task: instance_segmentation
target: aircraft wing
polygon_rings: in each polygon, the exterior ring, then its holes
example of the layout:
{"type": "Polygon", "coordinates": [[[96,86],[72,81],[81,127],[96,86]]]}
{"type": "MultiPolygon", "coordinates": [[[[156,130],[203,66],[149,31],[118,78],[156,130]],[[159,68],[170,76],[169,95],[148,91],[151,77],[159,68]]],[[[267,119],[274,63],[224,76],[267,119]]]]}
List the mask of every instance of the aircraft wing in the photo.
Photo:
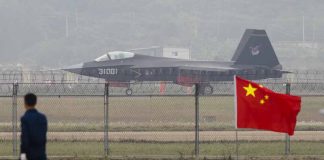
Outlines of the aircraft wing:
{"type": "Polygon", "coordinates": [[[170,67],[177,68],[181,70],[186,70],[203,71],[213,71],[217,72],[232,70],[233,70],[237,69],[229,66],[223,65],[207,64],[208,65],[187,64],[183,65],[173,64],[160,64],[162,65],[150,66],[142,66],[144,65],[138,66],[134,66],[130,68],[134,69],[141,68],[141,69],[146,68],[161,68],[170,67]]]}
{"type": "Polygon", "coordinates": [[[223,66],[212,67],[208,66],[197,66],[199,67],[195,66],[179,66],[178,68],[181,70],[187,70],[202,71],[222,71],[235,70],[235,68],[223,66]]]}

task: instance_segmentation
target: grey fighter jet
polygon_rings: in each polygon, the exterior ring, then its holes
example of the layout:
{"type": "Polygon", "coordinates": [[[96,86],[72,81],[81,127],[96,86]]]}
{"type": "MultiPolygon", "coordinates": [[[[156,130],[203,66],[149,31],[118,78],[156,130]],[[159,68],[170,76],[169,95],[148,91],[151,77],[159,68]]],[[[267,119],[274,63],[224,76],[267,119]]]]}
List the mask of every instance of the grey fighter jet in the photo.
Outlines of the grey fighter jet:
{"type": "Polygon", "coordinates": [[[177,84],[187,86],[191,86],[195,83],[201,83],[201,93],[207,95],[213,93],[213,87],[208,83],[215,81],[233,81],[233,75],[239,75],[248,79],[253,80],[272,78],[281,78],[284,72],[280,64],[265,30],[247,29],[244,34],[239,44],[231,61],[222,62],[220,61],[196,61],[162,57],[158,57],[136,54],[132,52],[116,51],[109,52],[96,59],[93,61],[71,66],[63,70],[82,75],[100,78],[104,79],[117,87],[127,87],[126,94],[131,96],[132,90],[128,82],[159,81],[170,81],[177,84]]]}

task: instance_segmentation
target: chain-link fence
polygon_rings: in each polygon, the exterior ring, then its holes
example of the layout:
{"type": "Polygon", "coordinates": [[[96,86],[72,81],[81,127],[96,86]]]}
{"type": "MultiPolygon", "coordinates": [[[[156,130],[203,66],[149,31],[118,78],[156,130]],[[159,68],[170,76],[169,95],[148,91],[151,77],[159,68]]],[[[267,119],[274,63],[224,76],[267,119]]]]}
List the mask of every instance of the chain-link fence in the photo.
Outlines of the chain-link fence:
{"type": "MultiPolygon", "coordinates": [[[[87,157],[91,156],[142,157],[194,157],[198,155],[202,157],[234,157],[237,153],[241,156],[283,156],[287,152],[285,134],[264,131],[248,130],[242,130],[236,131],[234,125],[234,109],[233,82],[217,82],[209,84],[213,88],[210,95],[200,94],[202,86],[207,86],[207,84],[202,84],[190,86],[181,86],[170,83],[152,83],[128,84],[132,90],[132,96],[126,96],[127,88],[117,88],[110,84],[100,83],[40,83],[34,84],[28,83],[0,84],[0,156],[16,157],[19,152],[19,139],[20,129],[19,120],[24,112],[23,103],[23,96],[30,91],[37,94],[39,98],[37,109],[46,114],[49,124],[47,151],[48,156],[70,156],[87,157]]],[[[298,117],[297,130],[295,135],[291,137],[289,154],[296,155],[324,155],[324,116],[320,113],[324,107],[324,83],[291,83],[291,94],[302,96],[302,109],[298,117]]],[[[263,85],[275,91],[285,93],[287,88],[285,83],[260,81],[263,85]]]]}

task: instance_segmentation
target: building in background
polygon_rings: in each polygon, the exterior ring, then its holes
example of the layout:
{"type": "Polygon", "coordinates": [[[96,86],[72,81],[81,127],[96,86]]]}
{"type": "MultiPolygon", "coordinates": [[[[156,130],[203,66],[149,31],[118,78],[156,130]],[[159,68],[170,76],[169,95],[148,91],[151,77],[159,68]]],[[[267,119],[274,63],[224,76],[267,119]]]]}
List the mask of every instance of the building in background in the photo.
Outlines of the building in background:
{"type": "Polygon", "coordinates": [[[190,49],[186,48],[168,47],[154,46],[153,47],[143,48],[132,49],[128,51],[133,52],[139,54],[154,56],[161,57],[175,58],[182,59],[191,59],[190,49]]]}

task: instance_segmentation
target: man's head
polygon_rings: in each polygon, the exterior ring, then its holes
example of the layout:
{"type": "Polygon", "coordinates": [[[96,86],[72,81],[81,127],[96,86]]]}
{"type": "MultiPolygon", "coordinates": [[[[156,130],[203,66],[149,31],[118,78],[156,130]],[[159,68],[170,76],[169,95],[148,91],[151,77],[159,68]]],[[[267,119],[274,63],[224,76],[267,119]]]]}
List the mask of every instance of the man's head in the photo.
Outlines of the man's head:
{"type": "Polygon", "coordinates": [[[26,109],[30,109],[35,108],[35,107],[37,103],[37,97],[36,95],[32,93],[29,93],[25,95],[24,98],[25,107],[26,109]]]}

